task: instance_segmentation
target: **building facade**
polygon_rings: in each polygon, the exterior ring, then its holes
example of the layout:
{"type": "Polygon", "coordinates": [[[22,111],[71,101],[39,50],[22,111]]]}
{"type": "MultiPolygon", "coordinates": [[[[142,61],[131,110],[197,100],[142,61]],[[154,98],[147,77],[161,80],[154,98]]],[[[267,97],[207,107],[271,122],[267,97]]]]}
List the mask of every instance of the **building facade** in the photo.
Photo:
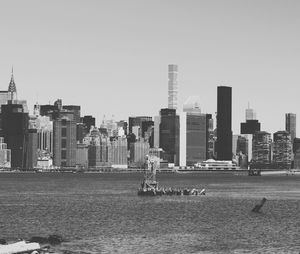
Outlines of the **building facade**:
{"type": "Polygon", "coordinates": [[[176,115],[176,109],[170,109],[166,108],[168,109],[161,109],[160,112],[160,131],[159,135],[160,139],[159,140],[160,144],[159,147],[163,149],[165,158],[164,159],[168,161],[170,163],[174,163],[175,165],[179,165],[179,137],[180,139],[179,130],[179,117],[180,116],[176,115]]]}
{"type": "Polygon", "coordinates": [[[252,159],[250,167],[253,168],[257,168],[261,169],[270,168],[271,166],[271,145],[272,141],[271,138],[271,134],[264,131],[260,131],[253,134],[252,147],[252,159]]]}
{"type": "Polygon", "coordinates": [[[4,138],[2,137],[0,137],[0,171],[4,169],[7,169],[11,168],[11,150],[9,149],[7,149],[7,145],[8,144],[4,143],[4,138]]]}
{"type": "Polygon", "coordinates": [[[11,167],[14,168],[24,169],[27,165],[26,161],[27,159],[28,130],[29,117],[27,113],[24,112],[23,104],[10,104],[13,102],[9,100],[9,104],[1,106],[2,132],[5,142],[7,146],[11,151],[11,167]]]}
{"type": "Polygon", "coordinates": [[[169,64],[171,65],[168,65],[168,108],[171,109],[177,109],[178,100],[177,95],[178,97],[178,83],[177,79],[178,73],[178,66],[173,64],[169,64]]]}
{"type": "Polygon", "coordinates": [[[290,132],[291,138],[292,143],[293,141],[296,137],[296,114],[292,113],[287,113],[285,116],[285,123],[286,127],[285,129],[289,134],[290,132]]]}
{"type": "Polygon", "coordinates": [[[291,135],[286,131],[279,131],[275,133],[274,132],[273,139],[274,143],[273,154],[273,164],[276,169],[289,169],[291,168],[292,160],[292,150],[293,150],[292,146],[291,135]]]}
{"type": "Polygon", "coordinates": [[[217,104],[217,160],[232,160],[232,87],[220,86],[218,87],[217,104]]]}
{"type": "Polygon", "coordinates": [[[54,159],[53,161],[55,166],[62,167],[75,167],[76,163],[76,122],[71,120],[67,117],[63,117],[53,121],[53,137],[54,135],[53,144],[54,159]]]}

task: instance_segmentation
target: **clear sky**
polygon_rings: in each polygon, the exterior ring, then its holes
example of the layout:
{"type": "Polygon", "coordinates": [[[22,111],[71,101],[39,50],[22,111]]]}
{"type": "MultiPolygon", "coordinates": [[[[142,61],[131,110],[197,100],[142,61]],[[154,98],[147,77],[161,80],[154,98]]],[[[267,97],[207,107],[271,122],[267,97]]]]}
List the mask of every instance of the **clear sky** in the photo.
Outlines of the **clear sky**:
{"type": "Polygon", "coordinates": [[[201,102],[202,113],[215,113],[217,106],[217,86],[222,85],[233,86],[233,132],[239,134],[239,123],[245,120],[245,112],[248,102],[255,110],[264,130],[271,132],[284,129],[284,113],[293,111],[300,118],[300,14],[300,2],[285,0],[280,1],[272,0],[206,0],[93,0],[43,0],[2,0],[0,11],[0,91],[8,88],[12,64],[19,98],[27,100],[30,111],[37,100],[40,104],[53,103],[57,98],[61,98],[64,104],[72,104],[81,105],[82,114],[94,114],[99,124],[104,114],[109,118],[114,114],[116,120],[126,119],[130,116],[141,115],[157,115],[160,108],[167,107],[167,64],[179,64],[179,101],[183,103],[190,95],[199,95],[201,102]]]}

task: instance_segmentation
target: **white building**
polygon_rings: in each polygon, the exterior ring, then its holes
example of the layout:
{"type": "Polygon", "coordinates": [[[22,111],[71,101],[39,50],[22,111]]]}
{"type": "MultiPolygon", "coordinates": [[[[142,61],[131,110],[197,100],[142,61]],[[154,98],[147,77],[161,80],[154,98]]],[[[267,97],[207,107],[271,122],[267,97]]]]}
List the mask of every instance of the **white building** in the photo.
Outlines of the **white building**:
{"type": "Polygon", "coordinates": [[[168,85],[168,108],[171,109],[177,109],[178,101],[177,102],[178,88],[178,84],[177,80],[178,72],[178,66],[173,64],[169,64],[171,65],[168,65],[168,80],[169,78],[168,85]]]}

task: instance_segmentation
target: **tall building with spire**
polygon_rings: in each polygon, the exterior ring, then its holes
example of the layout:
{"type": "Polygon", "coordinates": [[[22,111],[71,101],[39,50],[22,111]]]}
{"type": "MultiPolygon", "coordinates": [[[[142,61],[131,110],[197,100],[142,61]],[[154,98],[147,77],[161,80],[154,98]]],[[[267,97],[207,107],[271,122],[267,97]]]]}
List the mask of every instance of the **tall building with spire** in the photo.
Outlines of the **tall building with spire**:
{"type": "Polygon", "coordinates": [[[171,109],[177,109],[177,104],[178,104],[177,100],[178,90],[178,84],[177,80],[178,72],[178,66],[173,64],[169,64],[171,65],[168,65],[168,77],[169,81],[168,82],[168,108],[171,109]]]}
{"type": "Polygon", "coordinates": [[[8,92],[10,96],[10,100],[17,100],[17,91],[16,86],[14,81],[13,68],[12,69],[11,78],[8,88],[8,92]]]}

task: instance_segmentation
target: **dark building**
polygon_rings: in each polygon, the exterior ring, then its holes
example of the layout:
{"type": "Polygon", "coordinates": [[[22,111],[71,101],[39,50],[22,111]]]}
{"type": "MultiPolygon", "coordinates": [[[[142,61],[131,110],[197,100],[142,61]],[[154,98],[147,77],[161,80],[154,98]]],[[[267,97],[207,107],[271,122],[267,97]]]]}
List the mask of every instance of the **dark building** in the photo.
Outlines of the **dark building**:
{"type": "Polygon", "coordinates": [[[300,169],[300,138],[295,138],[293,144],[293,151],[294,155],[293,168],[296,169],[300,169]]]}
{"type": "Polygon", "coordinates": [[[40,115],[43,116],[49,116],[51,121],[52,120],[58,119],[60,109],[59,111],[59,109],[57,105],[52,105],[48,104],[50,105],[40,105],[40,115]]]}
{"type": "Polygon", "coordinates": [[[232,160],[232,131],[231,127],[232,123],[232,87],[218,86],[217,105],[217,160],[232,160]]]}
{"type": "Polygon", "coordinates": [[[91,115],[87,115],[83,117],[82,116],[81,120],[83,124],[87,127],[87,130],[89,133],[91,126],[94,126],[95,128],[96,124],[96,119],[91,115]]]}
{"type": "Polygon", "coordinates": [[[209,116],[203,114],[187,113],[186,120],[186,166],[192,166],[199,162],[205,161],[208,155],[208,126],[209,128],[208,122],[209,116]]]}
{"type": "Polygon", "coordinates": [[[241,123],[241,134],[254,134],[255,132],[260,131],[260,126],[261,128],[259,121],[257,120],[246,120],[246,122],[245,123],[241,123]]]}
{"type": "Polygon", "coordinates": [[[152,117],[146,116],[141,116],[137,117],[129,117],[129,133],[132,133],[132,130],[133,126],[139,126],[141,130],[142,128],[142,122],[147,121],[152,121],[152,117]]]}
{"type": "Polygon", "coordinates": [[[32,169],[36,167],[37,165],[37,158],[38,142],[38,138],[37,129],[29,129],[28,132],[28,138],[27,149],[27,153],[26,168],[28,169],[32,169]]]}
{"type": "Polygon", "coordinates": [[[26,168],[28,140],[28,130],[29,118],[28,113],[24,113],[24,109],[22,104],[13,104],[1,105],[2,132],[3,137],[4,136],[5,143],[7,143],[7,148],[11,150],[11,168],[26,168]]]}
{"type": "Polygon", "coordinates": [[[286,129],[285,129],[289,134],[290,132],[291,138],[292,143],[296,137],[296,114],[292,113],[287,113],[285,116],[285,121],[286,129]]]}
{"type": "Polygon", "coordinates": [[[252,143],[253,143],[252,148],[252,159],[250,167],[253,168],[265,169],[271,167],[271,142],[272,142],[271,138],[271,134],[264,131],[260,131],[253,134],[253,138],[252,143]]]}
{"type": "Polygon", "coordinates": [[[273,134],[274,145],[273,154],[273,159],[274,167],[277,169],[289,169],[291,168],[292,160],[292,153],[293,147],[290,133],[286,131],[279,131],[273,134]]]}
{"type": "Polygon", "coordinates": [[[247,138],[242,136],[238,136],[237,143],[237,148],[235,152],[237,154],[241,153],[245,155],[249,154],[248,153],[248,142],[247,138]]]}
{"type": "Polygon", "coordinates": [[[179,165],[179,117],[180,116],[176,115],[176,109],[171,109],[165,108],[167,109],[161,109],[160,114],[161,119],[160,126],[160,146],[164,151],[165,160],[166,160],[170,163],[174,163],[175,165],[179,165]]]}
{"type": "Polygon", "coordinates": [[[76,123],[80,123],[81,121],[81,107],[78,105],[63,105],[62,108],[66,110],[74,112],[73,115],[74,113],[74,118],[73,118],[76,123]]]}
{"type": "Polygon", "coordinates": [[[86,125],[82,123],[77,123],[76,128],[76,140],[80,143],[82,143],[85,136],[89,133],[88,129],[86,125]]]}

